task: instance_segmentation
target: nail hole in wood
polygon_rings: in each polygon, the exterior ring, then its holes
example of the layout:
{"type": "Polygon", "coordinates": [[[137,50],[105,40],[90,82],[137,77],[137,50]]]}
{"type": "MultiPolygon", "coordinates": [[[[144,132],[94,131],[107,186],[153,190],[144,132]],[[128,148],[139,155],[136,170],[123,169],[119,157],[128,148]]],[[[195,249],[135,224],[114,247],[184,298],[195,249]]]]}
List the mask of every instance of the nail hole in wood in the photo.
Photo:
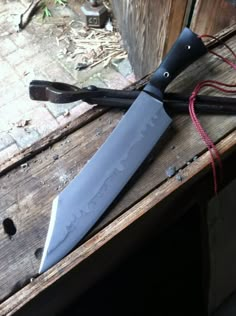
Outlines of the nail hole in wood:
{"type": "Polygon", "coordinates": [[[10,237],[14,235],[15,235],[17,230],[15,225],[12,219],[10,218],[6,218],[5,220],[4,218],[2,225],[3,223],[4,232],[10,237]]]}
{"type": "Polygon", "coordinates": [[[35,254],[36,259],[40,260],[42,256],[43,250],[43,248],[37,248],[35,251],[34,256],[35,254]]]}

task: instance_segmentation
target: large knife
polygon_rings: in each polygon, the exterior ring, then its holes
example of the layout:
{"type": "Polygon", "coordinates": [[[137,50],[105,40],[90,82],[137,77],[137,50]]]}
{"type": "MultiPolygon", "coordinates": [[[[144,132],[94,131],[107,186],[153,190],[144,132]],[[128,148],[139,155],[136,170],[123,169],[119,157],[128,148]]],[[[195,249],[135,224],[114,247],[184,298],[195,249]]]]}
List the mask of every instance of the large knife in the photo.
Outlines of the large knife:
{"type": "Polygon", "coordinates": [[[80,172],[69,184],[53,201],[50,222],[40,266],[39,273],[46,271],[70,252],[93,226],[114,200],[137,170],[168,128],[172,120],[165,111],[163,104],[163,93],[168,84],[184,69],[205,53],[207,49],[200,38],[188,28],[184,28],[169,52],[153,75],[150,81],[136,99],[111,134],[104,143],[87,163],[80,172]]]}

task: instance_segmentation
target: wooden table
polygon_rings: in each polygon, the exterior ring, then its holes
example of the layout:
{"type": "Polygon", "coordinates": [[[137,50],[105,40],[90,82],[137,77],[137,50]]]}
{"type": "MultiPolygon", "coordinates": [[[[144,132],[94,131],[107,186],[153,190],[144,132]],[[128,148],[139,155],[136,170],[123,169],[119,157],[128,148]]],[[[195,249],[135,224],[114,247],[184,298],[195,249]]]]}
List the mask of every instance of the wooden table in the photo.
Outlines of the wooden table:
{"type": "MultiPolygon", "coordinates": [[[[191,200],[200,198],[199,186],[204,176],[209,174],[211,179],[209,154],[193,126],[188,114],[175,116],[170,130],[158,152],[154,152],[145,165],[96,226],[86,237],[84,241],[79,247],[44,274],[37,276],[40,260],[40,254],[45,241],[50,217],[52,200],[79,171],[106,139],[124,114],[121,110],[109,110],[94,108],[75,120],[24,151],[0,167],[0,215],[1,221],[7,218],[13,219],[17,232],[10,238],[1,228],[0,233],[0,301],[0,315],[11,315],[17,312],[21,315],[50,315],[72,300],[75,294],[81,293],[113,266],[134,247],[138,245],[153,228],[162,228],[186,211],[186,207],[178,208],[174,214],[169,214],[168,205],[182,201],[188,189],[195,185],[194,197],[187,193],[191,200]],[[182,181],[174,177],[168,178],[165,169],[174,165],[182,181]],[[42,305],[43,300],[51,292],[53,299],[42,305]]],[[[173,82],[168,91],[190,93],[198,81],[206,79],[212,79],[230,83],[235,82],[235,72],[227,65],[208,53],[192,65],[173,82]]],[[[236,152],[236,123],[235,116],[217,115],[200,115],[201,122],[217,146],[220,153],[224,159],[230,159],[236,152]]],[[[236,52],[236,27],[234,26],[225,30],[219,34],[236,52]]],[[[211,42],[216,51],[231,59],[230,53],[223,47],[211,42]]],[[[140,89],[145,85],[149,76],[129,88],[140,89]]],[[[213,185],[211,180],[204,195],[210,197],[213,192],[213,185]]],[[[203,93],[217,95],[216,91],[207,88],[203,93]]]]}

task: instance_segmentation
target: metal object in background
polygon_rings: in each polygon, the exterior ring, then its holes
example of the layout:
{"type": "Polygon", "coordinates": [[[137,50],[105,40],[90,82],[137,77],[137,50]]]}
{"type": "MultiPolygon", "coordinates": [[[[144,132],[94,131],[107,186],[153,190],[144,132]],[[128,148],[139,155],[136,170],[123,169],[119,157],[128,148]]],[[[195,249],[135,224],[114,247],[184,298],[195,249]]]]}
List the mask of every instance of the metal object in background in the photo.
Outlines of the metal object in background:
{"type": "Polygon", "coordinates": [[[101,1],[95,0],[89,0],[84,3],[81,7],[81,11],[84,17],[85,22],[88,27],[95,27],[100,28],[104,27],[106,22],[108,18],[108,11],[107,9],[101,1]]]}
{"type": "MultiPolygon", "coordinates": [[[[90,104],[95,104],[106,107],[115,108],[113,107],[128,109],[139,95],[142,92],[135,90],[130,91],[128,90],[119,90],[115,89],[101,88],[94,86],[90,86],[82,88],[65,83],[40,80],[34,80],[30,82],[29,89],[29,95],[32,100],[47,101],[58,104],[74,102],[80,100],[84,101],[90,104]]],[[[223,97],[203,95],[196,96],[196,103],[195,107],[197,112],[207,114],[223,114],[236,115],[236,107],[235,105],[236,99],[232,97],[223,97]]],[[[188,113],[189,95],[178,93],[165,93],[163,101],[165,109],[169,115],[176,113],[188,113]]]]}

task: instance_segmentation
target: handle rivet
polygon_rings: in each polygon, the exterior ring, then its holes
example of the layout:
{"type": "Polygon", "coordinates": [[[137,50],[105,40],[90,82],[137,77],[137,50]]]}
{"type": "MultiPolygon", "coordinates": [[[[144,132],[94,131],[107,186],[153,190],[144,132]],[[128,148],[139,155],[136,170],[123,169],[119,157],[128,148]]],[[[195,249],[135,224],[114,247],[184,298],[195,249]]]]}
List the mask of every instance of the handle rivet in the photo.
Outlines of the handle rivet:
{"type": "Polygon", "coordinates": [[[97,89],[97,87],[93,85],[91,85],[87,87],[87,90],[92,91],[98,90],[97,89]]]}
{"type": "Polygon", "coordinates": [[[163,76],[166,78],[168,78],[170,74],[168,73],[170,72],[164,72],[163,76]]]}
{"type": "Polygon", "coordinates": [[[187,45],[186,44],[185,49],[190,50],[191,48],[191,46],[190,45],[187,45]]]}

